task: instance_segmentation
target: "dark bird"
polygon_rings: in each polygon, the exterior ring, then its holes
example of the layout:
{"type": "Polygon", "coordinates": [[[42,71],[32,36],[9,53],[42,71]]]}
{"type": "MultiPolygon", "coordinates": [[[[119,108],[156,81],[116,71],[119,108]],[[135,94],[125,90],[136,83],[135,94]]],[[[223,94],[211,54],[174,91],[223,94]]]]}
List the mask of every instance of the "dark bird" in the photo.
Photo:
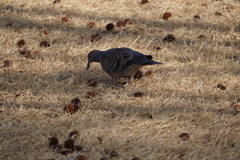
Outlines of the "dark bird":
{"type": "Polygon", "coordinates": [[[88,62],[86,70],[90,69],[90,63],[93,62],[100,62],[102,68],[108,75],[112,77],[112,82],[116,84],[116,79],[118,79],[122,77],[128,77],[129,81],[128,82],[129,85],[131,85],[134,73],[142,67],[147,65],[162,64],[164,63],[158,62],[152,60],[152,56],[150,55],[145,55],[137,51],[135,51],[129,48],[113,48],[105,51],[95,50],[93,50],[88,53],[88,62]]]}

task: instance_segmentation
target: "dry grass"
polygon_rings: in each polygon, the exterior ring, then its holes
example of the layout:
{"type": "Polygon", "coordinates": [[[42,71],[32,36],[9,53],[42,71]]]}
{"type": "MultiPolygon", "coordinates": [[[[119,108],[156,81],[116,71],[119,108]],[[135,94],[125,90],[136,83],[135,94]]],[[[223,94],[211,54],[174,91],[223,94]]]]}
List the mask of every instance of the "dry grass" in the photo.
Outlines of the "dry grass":
{"type": "Polygon", "coordinates": [[[239,65],[240,53],[240,2],[236,0],[206,0],[202,1],[192,0],[151,0],[145,4],[140,4],[141,0],[86,0],[82,1],[72,0],[63,0],[59,3],[53,4],[51,0],[44,0],[40,1],[28,0],[15,1],[11,0],[1,0],[0,5],[0,99],[0,159],[73,159],[79,154],[83,154],[88,160],[99,160],[103,157],[110,159],[130,160],[135,157],[144,160],[175,159],[182,159],[235,160],[240,159],[240,121],[239,117],[240,89],[240,69],[239,65]],[[144,73],[149,70],[154,71],[152,76],[134,80],[132,87],[112,88],[107,85],[111,78],[103,72],[98,64],[93,64],[90,71],[85,71],[87,53],[94,49],[105,50],[114,47],[129,47],[147,54],[153,55],[154,59],[166,63],[161,66],[151,66],[141,69],[144,73]],[[66,156],[60,154],[48,147],[48,138],[54,136],[58,137],[61,145],[68,137],[69,133],[76,130],[80,133],[74,142],[83,147],[83,151],[71,153],[66,156]],[[101,39],[95,42],[91,42],[91,36],[105,30],[105,26],[109,23],[115,23],[126,18],[130,19],[133,23],[120,28],[115,26],[115,32],[104,32],[101,39]],[[81,100],[81,110],[71,115],[64,112],[63,107],[76,97],[81,100]],[[21,48],[37,53],[28,58],[20,54],[17,42],[22,39],[27,43],[21,48]],[[168,34],[173,34],[176,38],[175,43],[163,43],[162,39],[168,34]],[[85,83],[90,79],[95,79],[99,84],[95,87],[90,87],[85,83]],[[91,98],[84,97],[88,91],[96,92],[98,96],[91,98]],[[162,19],[163,12],[171,12],[172,16],[167,20],[162,19]],[[50,42],[51,47],[39,47],[43,40],[50,42]],[[142,92],[146,95],[142,97],[131,97],[134,92],[142,92]],[[184,141],[178,136],[184,133],[188,133],[190,137],[184,141]],[[112,150],[117,152],[119,156],[109,157],[112,150]],[[97,24],[91,28],[86,25],[92,21],[97,24]],[[65,16],[69,19],[66,23],[60,19],[65,16]],[[199,15],[200,19],[194,20],[193,15],[199,15]],[[153,50],[154,46],[161,47],[161,50],[153,50]],[[207,36],[200,39],[200,35],[207,36]],[[41,32],[48,31],[47,35],[41,32]]]}

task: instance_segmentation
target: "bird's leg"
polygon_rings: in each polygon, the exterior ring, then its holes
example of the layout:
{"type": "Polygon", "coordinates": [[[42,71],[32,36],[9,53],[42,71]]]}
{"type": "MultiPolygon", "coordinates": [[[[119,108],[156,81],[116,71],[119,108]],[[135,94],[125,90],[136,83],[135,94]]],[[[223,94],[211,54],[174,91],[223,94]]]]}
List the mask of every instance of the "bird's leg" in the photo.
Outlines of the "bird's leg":
{"type": "Polygon", "coordinates": [[[128,82],[128,86],[129,84],[131,87],[132,83],[133,75],[132,75],[127,78],[129,78],[128,82]]]}
{"type": "Polygon", "coordinates": [[[116,78],[112,77],[112,81],[113,85],[116,84],[116,78]]]}

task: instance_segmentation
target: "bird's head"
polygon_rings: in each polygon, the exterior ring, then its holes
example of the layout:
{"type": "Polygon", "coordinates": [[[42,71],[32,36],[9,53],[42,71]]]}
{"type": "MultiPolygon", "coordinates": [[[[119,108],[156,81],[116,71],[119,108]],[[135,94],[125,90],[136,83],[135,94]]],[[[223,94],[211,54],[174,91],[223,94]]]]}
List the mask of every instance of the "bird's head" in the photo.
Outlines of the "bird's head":
{"type": "Polygon", "coordinates": [[[93,62],[100,62],[100,55],[101,51],[97,50],[93,50],[89,52],[88,55],[88,61],[86,70],[88,70],[90,67],[90,63],[93,62]]]}

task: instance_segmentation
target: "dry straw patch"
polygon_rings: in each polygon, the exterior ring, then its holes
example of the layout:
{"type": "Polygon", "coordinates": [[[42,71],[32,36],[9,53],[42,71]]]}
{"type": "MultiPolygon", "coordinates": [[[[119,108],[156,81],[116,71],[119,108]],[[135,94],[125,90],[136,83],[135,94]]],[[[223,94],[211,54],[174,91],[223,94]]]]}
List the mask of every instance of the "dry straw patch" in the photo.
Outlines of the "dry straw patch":
{"type": "MultiPolygon", "coordinates": [[[[240,159],[240,122],[239,118],[240,94],[239,64],[240,54],[240,2],[236,0],[207,0],[203,1],[191,0],[150,0],[146,3],[141,4],[141,0],[120,0],[116,1],[102,0],[87,0],[83,1],[71,0],[54,2],[50,0],[39,1],[27,0],[16,1],[8,0],[1,0],[0,5],[0,105],[0,159],[73,159],[79,155],[78,159],[129,159],[155,160],[162,159],[240,159]],[[114,47],[128,47],[153,56],[155,60],[165,63],[161,66],[150,66],[142,69],[143,75],[150,69],[153,74],[134,81],[132,87],[110,87],[107,83],[111,80],[101,69],[99,65],[94,63],[90,71],[85,71],[87,53],[94,49],[105,50],[114,47]],[[63,144],[71,131],[78,131],[79,135],[74,138],[76,144],[81,146],[83,150],[63,155],[56,150],[50,149],[48,139],[54,136],[59,139],[59,144],[63,144]],[[71,100],[76,97],[80,99],[79,110],[71,115],[63,111],[66,104],[71,104],[71,100]],[[177,39],[171,43],[162,41],[167,34],[172,34],[177,39]],[[124,19],[129,19],[125,26],[117,27],[116,23],[124,19]],[[105,26],[112,22],[115,26],[114,30],[106,31],[105,26]],[[166,12],[170,12],[171,16],[164,20],[162,15],[166,12]],[[143,92],[140,97],[133,97],[134,92],[143,92]],[[96,83],[92,86],[86,83],[91,79],[96,83]]],[[[118,24],[124,25],[124,21],[118,24]]]]}

